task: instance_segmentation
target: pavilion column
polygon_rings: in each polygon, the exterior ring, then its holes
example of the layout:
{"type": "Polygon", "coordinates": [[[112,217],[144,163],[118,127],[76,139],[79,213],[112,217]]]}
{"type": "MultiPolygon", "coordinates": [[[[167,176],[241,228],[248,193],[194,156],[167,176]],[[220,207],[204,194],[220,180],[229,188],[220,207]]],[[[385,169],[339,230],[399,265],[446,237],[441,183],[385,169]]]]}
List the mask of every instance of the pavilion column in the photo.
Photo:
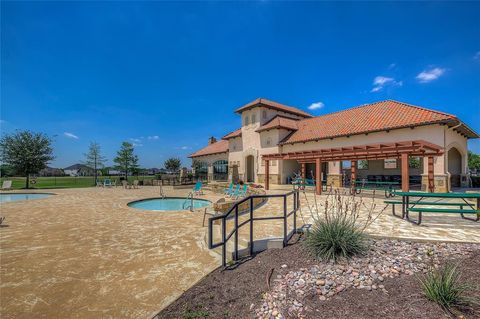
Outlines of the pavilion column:
{"type": "Polygon", "coordinates": [[[322,163],[321,159],[317,158],[316,161],[316,183],[315,181],[316,189],[316,194],[321,195],[322,189],[322,181],[321,177],[322,173],[322,163]]]}
{"type": "Polygon", "coordinates": [[[404,192],[408,192],[409,190],[409,169],[408,154],[406,153],[402,153],[401,156],[401,166],[402,186],[402,191],[404,192]]]}
{"type": "Polygon", "coordinates": [[[430,192],[434,192],[434,160],[433,156],[429,156],[427,161],[428,171],[428,191],[430,192]]]}
{"type": "Polygon", "coordinates": [[[269,162],[270,162],[269,160],[265,160],[265,190],[269,190],[269,165],[270,167],[269,162]]]}
{"type": "Polygon", "coordinates": [[[355,183],[357,175],[357,162],[356,160],[352,160],[351,163],[351,188],[354,189],[356,184],[355,183]]]}
{"type": "Polygon", "coordinates": [[[306,179],[306,163],[302,162],[304,163],[301,163],[301,171],[302,179],[306,179]]]}

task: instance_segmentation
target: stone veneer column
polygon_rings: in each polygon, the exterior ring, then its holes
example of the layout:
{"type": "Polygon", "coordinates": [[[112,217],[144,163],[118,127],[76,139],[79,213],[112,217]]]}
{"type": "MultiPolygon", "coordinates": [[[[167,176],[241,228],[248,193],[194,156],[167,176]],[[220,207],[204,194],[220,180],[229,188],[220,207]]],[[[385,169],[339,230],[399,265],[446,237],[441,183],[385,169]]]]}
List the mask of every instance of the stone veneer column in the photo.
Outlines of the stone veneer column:
{"type": "Polygon", "coordinates": [[[209,164],[208,167],[207,175],[207,179],[209,182],[214,180],[214,176],[213,165],[211,164],[209,164]]]}
{"type": "Polygon", "coordinates": [[[342,186],[342,182],[341,165],[340,161],[334,161],[332,162],[328,162],[328,164],[327,185],[330,185],[337,188],[342,186]]]}

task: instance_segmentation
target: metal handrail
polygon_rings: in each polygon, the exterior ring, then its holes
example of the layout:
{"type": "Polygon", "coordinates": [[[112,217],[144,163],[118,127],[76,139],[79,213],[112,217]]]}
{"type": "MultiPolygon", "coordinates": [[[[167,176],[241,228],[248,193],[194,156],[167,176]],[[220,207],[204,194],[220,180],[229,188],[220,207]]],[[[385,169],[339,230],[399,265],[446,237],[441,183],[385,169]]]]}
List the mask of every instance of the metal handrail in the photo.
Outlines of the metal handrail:
{"type": "Polygon", "coordinates": [[[182,207],[183,209],[190,208],[190,211],[193,211],[193,196],[194,196],[193,192],[190,192],[182,205],[182,207]],[[188,204],[188,200],[190,199],[190,206],[186,206],[185,208],[185,204],[188,204]]]}
{"type": "Polygon", "coordinates": [[[267,220],[283,220],[283,246],[285,246],[291,237],[296,231],[296,214],[299,208],[299,190],[294,190],[286,194],[264,195],[252,195],[244,198],[236,203],[224,214],[210,217],[208,223],[208,243],[209,249],[213,249],[222,246],[222,265],[226,267],[226,246],[228,241],[234,236],[234,261],[238,261],[238,230],[247,224],[250,224],[249,249],[250,255],[253,255],[253,227],[254,221],[267,220]],[[283,198],[283,216],[254,217],[254,212],[256,208],[253,202],[255,198],[283,198]],[[249,218],[241,223],[239,225],[239,206],[247,201],[251,202],[250,203],[249,218]],[[217,220],[222,220],[221,228],[222,236],[222,240],[219,242],[213,243],[213,223],[217,220]],[[228,235],[226,232],[226,222],[232,213],[234,218],[234,227],[228,235]],[[293,210],[287,213],[287,198],[293,195],[293,210]],[[293,228],[292,232],[288,233],[287,228],[288,228],[287,221],[292,214],[294,215],[293,222],[293,228]]]}

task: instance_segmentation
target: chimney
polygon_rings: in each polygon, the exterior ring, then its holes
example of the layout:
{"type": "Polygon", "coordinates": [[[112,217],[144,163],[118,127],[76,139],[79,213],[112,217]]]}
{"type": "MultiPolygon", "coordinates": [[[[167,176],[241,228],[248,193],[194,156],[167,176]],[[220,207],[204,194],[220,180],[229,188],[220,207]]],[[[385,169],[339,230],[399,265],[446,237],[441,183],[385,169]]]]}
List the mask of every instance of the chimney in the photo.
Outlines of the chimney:
{"type": "Polygon", "coordinates": [[[208,140],[208,145],[210,145],[216,142],[217,142],[216,138],[212,136],[212,138],[211,136],[208,140]]]}

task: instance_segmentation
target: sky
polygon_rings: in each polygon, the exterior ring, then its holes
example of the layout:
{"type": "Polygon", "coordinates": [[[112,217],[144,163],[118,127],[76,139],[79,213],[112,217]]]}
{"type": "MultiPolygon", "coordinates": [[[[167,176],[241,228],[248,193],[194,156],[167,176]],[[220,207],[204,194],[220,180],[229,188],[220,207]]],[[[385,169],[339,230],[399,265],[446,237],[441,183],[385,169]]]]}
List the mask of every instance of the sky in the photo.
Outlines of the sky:
{"type": "MultiPolygon", "coordinates": [[[[99,143],[110,165],[123,140],[133,142],[142,167],[162,167],[165,160],[172,156],[181,158],[183,165],[190,166],[189,154],[206,145],[210,135],[219,138],[242,125],[235,109],[259,97],[298,107],[316,116],[375,101],[393,99],[454,114],[480,133],[480,3],[406,2],[331,3],[327,2],[48,2],[9,2],[1,1],[1,106],[0,115],[1,135],[25,129],[45,133],[53,139],[56,159],[50,165],[54,167],[65,167],[82,161],[91,141],[99,143]]],[[[469,148],[480,154],[480,140],[469,141],[469,148]]]]}

